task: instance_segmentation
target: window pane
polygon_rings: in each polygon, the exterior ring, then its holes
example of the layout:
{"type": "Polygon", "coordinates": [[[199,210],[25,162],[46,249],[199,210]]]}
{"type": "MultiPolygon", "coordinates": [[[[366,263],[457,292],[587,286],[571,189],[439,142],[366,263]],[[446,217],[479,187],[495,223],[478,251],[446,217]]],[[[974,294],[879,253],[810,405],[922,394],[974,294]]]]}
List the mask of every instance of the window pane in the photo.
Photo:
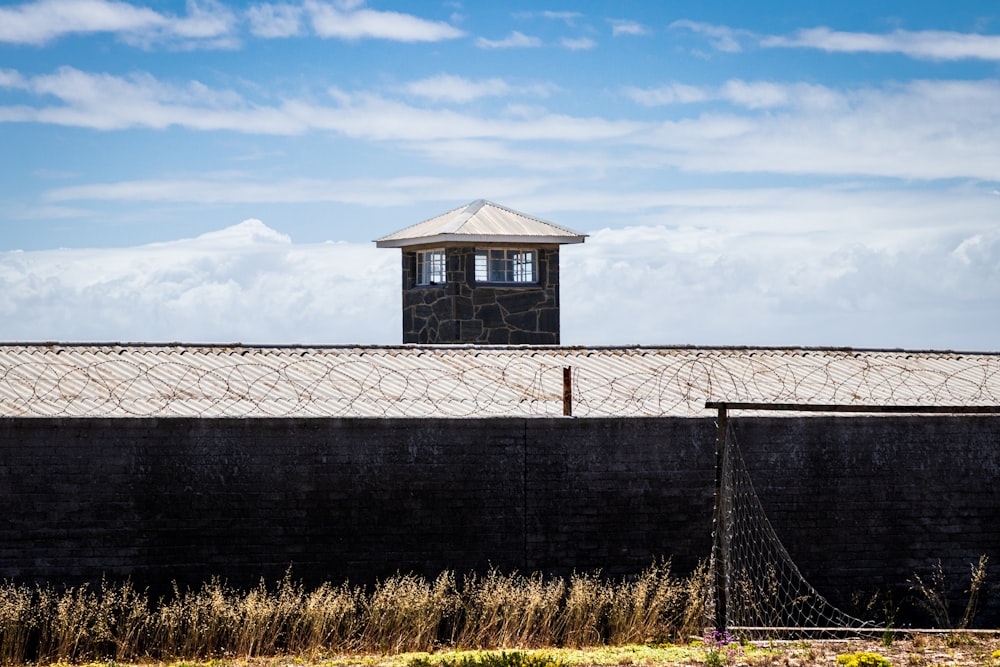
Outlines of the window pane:
{"type": "Polygon", "coordinates": [[[515,251],[512,258],[513,266],[513,274],[512,278],[513,282],[532,282],[534,279],[534,251],[515,251]]]}
{"type": "Polygon", "coordinates": [[[478,282],[484,282],[488,281],[488,257],[486,251],[482,250],[477,250],[475,254],[475,280],[478,282]]]}
{"type": "Polygon", "coordinates": [[[476,249],[475,260],[475,279],[479,282],[514,283],[527,283],[536,281],[536,251],[505,248],[476,249]]]}
{"type": "Polygon", "coordinates": [[[505,275],[505,249],[490,249],[490,281],[495,282],[506,282],[505,275]]]}
{"type": "Polygon", "coordinates": [[[446,282],[446,258],[444,250],[435,250],[431,251],[417,252],[417,284],[423,285],[432,284],[442,284],[446,282]]]}
{"type": "Polygon", "coordinates": [[[431,254],[431,262],[432,266],[431,273],[431,282],[436,283],[446,283],[446,276],[445,253],[441,251],[433,251],[431,254]]]}

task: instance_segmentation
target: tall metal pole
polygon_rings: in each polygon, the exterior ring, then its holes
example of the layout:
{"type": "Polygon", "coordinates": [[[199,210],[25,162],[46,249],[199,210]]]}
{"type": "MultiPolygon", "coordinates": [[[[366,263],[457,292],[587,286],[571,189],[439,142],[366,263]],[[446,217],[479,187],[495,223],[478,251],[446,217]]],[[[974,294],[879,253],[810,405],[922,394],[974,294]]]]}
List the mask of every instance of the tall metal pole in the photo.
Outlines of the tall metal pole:
{"type": "Polygon", "coordinates": [[[718,407],[716,447],[715,510],[714,523],[713,548],[715,607],[715,629],[722,634],[727,631],[728,602],[729,534],[728,500],[726,490],[726,477],[728,473],[728,420],[727,407],[721,403],[718,407]]]}

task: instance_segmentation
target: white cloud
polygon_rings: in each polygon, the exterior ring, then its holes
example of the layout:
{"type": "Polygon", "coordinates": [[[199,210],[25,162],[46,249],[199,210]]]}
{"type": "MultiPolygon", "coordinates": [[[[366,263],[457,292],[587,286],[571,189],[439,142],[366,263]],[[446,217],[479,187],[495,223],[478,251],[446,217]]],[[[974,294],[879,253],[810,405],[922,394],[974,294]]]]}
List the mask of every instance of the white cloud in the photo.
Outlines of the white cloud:
{"type": "Polygon", "coordinates": [[[230,47],[235,45],[231,34],[235,26],[235,20],[231,11],[214,0],[188,0],[186,16],[173,16],[162,14],[148,8],[110,0],[37,0],[12,7],[0,8],[0,42],[43,45],[69,34],[112,33],[120,36],[127,42],[145,46],[161,42],[184,48],[197,47],[230,47]]]}
{"type": "MultiPolygon", "coordinates": [[[[391,206],[409,206],[426,202],[443,202],[447,205],[454,205],[456,193],[471,193],[503,201],[520,193],[544,186],[536,175],[497,176],[490,174],[473,173],[464,177],[443,177],[417,176],[388,179],[350,179],[341,181],[317,179],[261,180],[233,174],[201,174],[187,178],[138,180],[107,183],[96,183],[51,189],[42,195],[44,202],[165,202],[209,205],[230,203],[264,204],[341,203],[377,208],[391,206]]],[[[17,217],[25,219],[33,216],[25,214],[17,217]]],[[[65,209],[68,217],[74,209],[65,209]]],[[[482,159],[483,151],[479,150],[478,159],[482,159]]],[[[46,214],[52,211],[51,207],[45,207],[46,214]]]]}
{"type": "Polygon", "coordinates": [[[479,48],[488,49],[517,48],[534,48],[539,47],[543,44],[540,39],[536,37],[526,35],[518,31],[514,31],[505,38],[500,40],[491,40],[481,37],[477,38],[476,44],[479,48]]]}
{"type": "Polygon", "coordinates": [[[598,118],[579,118],[551,114],[541,110],[527,116],[521,113],[507,117],[492,118],[460,113],[447,109],[421,109],[379,96],[365,93],[353,95],[334,90],[337,106],[319,106],[312,102],[289,100],[273,107],[250,103],[234,91],[214,90],[194,81],[184,88],[162,84],[148,75],[137,74],[129,77],[90,74],[71,68],[62,68],[54,74],[36,77],[24,83],[35,93],[60,99],[64,104],[31,109],[26,107],[0,107],[0,121],[28,121],[105,129],[179,126],[197,130],[220,130],[277,135],[319,131],[334,131],[350,137],[371,140],[400,140],[421,142],[461,138],[501,137],[517,141],[540,139],[567,141],[620,137],[635,131],[640,125],[630,121],[608,121],[598,118]]]}
{"type": "Polygon", "coordinates": [[[849,106],[845,103],[848,96],[822,85],[805,83],[787,83],[763,81],[751,82],[731,79],[720,87],[718,97],[732,103],[750,109],[766,109],[782,107],[795,107],[806,110],[843,111],[849,106]]]}
{"type": "Polygon", "coordinates": [[[640,36],[649,34],[649,30],[642,24],[631,20],[615,19],[606,19],[612,28],[612,35],[616,37],[624,35],[635,36],[640,36]]]}
{"type": "Polygon", "coordinates": [[[247,11],[247,17],[250,23],[250,30],[253,35],[264,38],[279,38],[296,36],[301,33],[303,9],[300,5],[293,5],[284,3],[278,4],[266,3],[250,7],[247,11]]]}
{"type": "Polygon", "coordinates": [[[793,96],[789,86],[770,82],[761,82],[749,83],[744,81],[734,80],[726,83],[723,87],[723,94],[724,98],[751,109],[782,107],[788,106],[793,96]]]}
{"type": "Polygon", "coordinates": [[[98,250],[64,250],[0,253],[0,338],[7,340],[131,340],[140,341],[332,343],[372,342],[393,343],[400,341],[398,253],[357,245],[335,243],[300,245],[253,220],[193,239],[130,248],[98,250]]]}
{"type": "Polygon", "coordinates": [[[374,206],[384,206],[426,200],[447,199],[456,191],[482,191],[483,180],[418,177],[401,178],[378,181],[357,179],[338,181],[302,178],[282,181],[249,179],[234,175],[202,174],[192,178],[138,180],[109,183],[99,183],[51,189],[42,196],[48,202],[78,201],[189,202],[204,204],[233,203],[302,203],[333,202],[374,206]]]}
{"type": "Polygon", "coordinates": [[[811,48],[833,53],[869,53],[900,54],[914,59],[936,61],[951,61],[973,59],[992,61],[1000,60],[1000,35],[990,35],[933,30],[917,31],[897,30],[884,34],[861,32],[840,31],[825,27],[802,29],[791,35],[761,35],[745,30],[683,19],[673,22],[669,27],[684,29],[706,36],[715,50],[732,53],[743,51],[744,42],[764,48],[811,48]]]}
{"type": "Polygon", "coordinates": [[[717,86],[695,86],[674,82],[650,88],[627,87],[622,89],[624,95],[639,104],[650,107],[722,101],[748,109],[771,109],[785,107],[818,110],[847,110],[849,96],[830,88],[816,84],[761,81],[747,81],[734,79],[717,86]]]}
{"type": "Polygon", "coordinates": [[[188,13],[186,17],[178,18],[173,24],[172,31],[179,37],[195,39],[208,39],[227,35],[233,30],[235,23],[235,16],[227,7],[214,0],[187,0],[188,13]]]}
{"type": "Polygon", "coordinates": [[[649,107],[679,104],[684,104],[704,102],[714,98],[714,96],[708,87],[691,85],[674,82],[669,84],[645,89],[630,86],[623,89],[625,95],[637,103],[649,107]]]}
{"type": "MultiPolygon", "coordinates": [[[[991,195],[958,192],[786,190],[651,192],[623,197],[611,192],[568,195],[547,204],[614,211],[613,220],[637,205],[648,223],[592,230],[584,245],[563,247],[561,263],[564,344],[837,345],[879,347],[998,349],[994,334],[1000,324],[1000,239],[991,195]],[[960,225],[942,224],[942,215],[949,212],[960,225]]],[[[345,243],[300,244],[254,220],[191,239],[128,248],[0,252],[0,340],[105,340],[276,343],[399,343],[400,325],[398,251],[345,243]]],[[[517,202],[544,214],[547,193],[517,202]]],[[[566,208],[550,219],[570,223],[573,213],[566,208]]]]}
{"type": "Polygon", "coordinates": [[[477,81],[463,77],[441,74],[408,83],[404,88],[407,93],[436,101],[449,101],[463,103],[484,97],[496,97],[505,96],[511,93],[513,89],[507,82],[499,78],[482,79],[477,81]]]}
{"type": "Polygon", "coordinates": [[[547,10],[540,13],[544,18],[562,21],[572,25],[579,19],[583,17],[582,13],[567,11],[555,11],[547,10]]]}
{"type": "Polygon", "coordinates": [[[841,91],[814,85],[732,81],[720,87],[689,90],[670,86],[645,90],[625,90],[625,94],[645,104],[687,101],[721,100],[764,113],[745,113],[741,109],[725,112],[715,109],[696,116],[666,121],[641,139],[646,146],[659,150],[662,162],[693,171],[834,174],[858,174],[925,179],[954,178],[995,179],[1000,169],[1000,138],[994,129],[1000,120],[1000,81],[920,81],[884,87],[841,91]]]}
{"type": "Polygon", "coordinates": [[[307,0],[304,4],[304,8],[311,18],[312,26],[317,36],[353,40],[369,38],[406,42],[435,42],[464,36],[464,32],[445,22],[428,20],[409,14],[391,11],[380,11],[364,8],[362,2],[342,3],[338,6],[313,0],[307,0]]]}
{"type": "Polygon", "coordinates": [[[26,89],[29,87],[25,78],[18,71],[0,68],[0,87],[18,89],[26,89]]]}
{"type": "Polygon", "coordinates": [[[1000,35],[987,35],[939,31],[916,31],[896,30],[890,33],[882,34],[836,31],[826,27],[798,30],[793,36],[770,36],[762,38],[759,44],[763,47],[811,48],[832,52],[847,53],[899,53],[915,59],[938,61],[945,61],[969,59],[1000,60],[1000,35]]]}
{"type": "Polygon", "coordinates": [[[674,200],[687,203],[664,209],[658,217],[667,224],[596,230],[583,246],[566,247],[560,264],[563,281],[563,342],[569,344],[602,344],[837,345],[879,347],[999,349],[994,332],[1000,321],[1000,236],[991,220],[995,215],[985,196],[963,198],[962,193],[798,192],[790,191],[679,192],[674,200]],[[940,221],[961,220],[954,227],[940,221]]]}
{"type": "Polygon", "coordinates": [[[669,27],[674,29],[678,28],[685,29],[709,37],[712,45],[717,50],[728,53],[738,53],[744,49],[740,41],[752,35],[749,31],[737,29],[725,26],[693,21],[684,19],[672,22],[669,27]]]}
{"type": "Polygon", "coordinates": [[[591,50],[597,46],[597,42],[587,37],[581,37],[579,38],[564,38],[560,40],[561,45],[566,49],[575,51],[580,50],[591,50]]]}
{"type": "MultiPolygon", "coordinates": [[[[501,97],[524,96],[536,98],[549,98],[557,88],[550,83],[519,83],[513,84],[502,78],[474,79],[448,74],[439,74],[434,76],[412,81],[400,87],[401,91],[409,95],[437,102],[466,103],[488,97],[501,97]]],[[[338,91],[336,97],[344,104],[352,104],[353,96],[338,91]]]]}
{"type": "Polygon", "coordinates": [[[568,11],[562,11],[544,10],[542,11],[519,11],[512,14],[514,18],[522,20],[528,20],[536,18],[541,18],[551,20],[560,21],[569,25],[574,25],[585,16],[580,12],[568,11]]]}
{"type": "MultiPolygon", "coordinates": [[[[540,107],[509,104],[477,109],[452,109],[439,104],[424,108],[379,94],[331,90],[332,104],[322,105],[311,99],[286,98],[276,104],[245,97],[240,91],[212,88],[196,81],[177,86],[138,72],[127,77],[89,73],[67,67],[50,74],[30,77],[11,70],[0,70],[0,84],[26,92],[22,98],[36,98],[36,107],[24,103],[0,108],[0,122],[35,122],[109,130],[178,127],[272,135],[330,132],[358,141],[399,142],[401,150],[420,151],[447,161],[447,150],[490,141],[503,153],[534,151],[540,163],[563,164],[568,153],[589,154],[588,166],[628,164],[647,169],[674,167],[697,172],[728,172],[882,176],[912,179],[970,178],[994,181],[1000,170],[1000,82],[990,79],[979,81],[923,81],[841,90],[812,84],[732,80],[714,88],[673,83],[646,89],[624,89],[623,94],[652,109],[667,104],[714,102],[712,107],[639,120],[561,115],[540,107]]],[[[472,100],[478,95],[516,91],[501,79],[474,80],[438,77],[416,83],[412,92],[437,100],[472,100]]],[[[537,84],[515,89],[518,94],[544,94],[550,88],[537,84]]]]}
{"type": "Polygon", "coordinates": [[[42,45],[67,34],[78,33],[138,31],[161,27],[170,21],[166,17],[148,8],[134,6],[124,2],[111,2],[104,0],[39,0],[10,7],[0,8],[0,41],[5,42],[42,45]]]}
{"type": "Polygon", "coordinates": [[[753,124],[756,137],[744,133],[735,141],[744,160],[755,162],[745,151],[764,150],[760,158],[785,166],[781,171],[807,170],[816,173],[857,173],[916,178],[982,178],[993,181],[1000,165],[995,127],[1000,117],[1000,82],[916,82],[890,91],[864,91],[846,98],[846,109],[830,113],[820,109],[789,118],[762,118],[753,124]]]}
{"type": "MultiPolygon", "coordinates": [[[[152,9],[114,0],[36,0],[8,8],[0,8],[0,42],[43,45],[69,34],[114,33],[128,43],[145,48],[164,43],[173,48],[234,48],[240,45],[236,33],[238,22],[235,12],[217,0],[187,0],[185,16],[171,16],[152,9]]],[[[405,13],[367,9],[362,2],[342,2],[328,3],[317,0],[308,0],[299,4],[284,2],[255,4],[244,12],[251,34],[264,38],[290,37],[301,34],[303,18],[307,18],[318,36],[352,40],[370,38],[409,42],[432,42],[461,37],[465,33],[446,22],[429,20],[405,13]]]]}
{"type": "MultiPolygon", "coordinates": [[[[248,131],[264,131],[268,125],[272,133],[289,133],[299,129],[293,118],[276,114],[272,111],[247,108],[240,95],[232,91],[214,90],[194,80],[184,87],[164,84],[147,74],[138,73],[125,77],[88,73],[69,67],[62,67],[53,74],[36,76],[25,84],[31,91],[41,96],[59,98],[64,104],[36,109],[30,112],[20,109],[24,117],[38,122],[109,130],[140,126],[144,127],[161,128],[177,125],[198,129],[228,129],[248,131]]],[[[5,109],[0,106],[0,118],[5,109]]]]}

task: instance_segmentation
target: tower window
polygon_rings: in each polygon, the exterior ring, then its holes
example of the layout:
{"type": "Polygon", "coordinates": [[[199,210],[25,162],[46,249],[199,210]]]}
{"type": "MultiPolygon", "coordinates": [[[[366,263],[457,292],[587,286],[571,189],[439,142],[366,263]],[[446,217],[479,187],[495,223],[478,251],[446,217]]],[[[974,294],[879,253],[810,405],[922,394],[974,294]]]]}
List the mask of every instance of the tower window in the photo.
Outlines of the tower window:
{"type": "Polygon", "coordinates": [[[417,285],[445,284],[446,280],[446,255],[444,249],[434,249],[436,250],[423,251],[417,252],[416,263],[417,285]]]}
{"type": "Polygon", "coordinates": [[[475,278],[477,282],[510,283],[532,283],[537,281],[537,250],[531,250],[508,248],[491,248],[489,249],[477,249],[475,255],[475,278]]]}

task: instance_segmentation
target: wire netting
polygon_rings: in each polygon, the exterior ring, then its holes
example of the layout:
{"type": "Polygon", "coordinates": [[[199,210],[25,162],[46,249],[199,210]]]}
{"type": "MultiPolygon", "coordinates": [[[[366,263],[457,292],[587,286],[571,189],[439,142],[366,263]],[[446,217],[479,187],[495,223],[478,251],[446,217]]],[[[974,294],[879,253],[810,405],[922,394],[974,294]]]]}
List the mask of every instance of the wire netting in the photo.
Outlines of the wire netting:
{"type": "Polygon", "coordinates": [[[722,446],[720,496],[717,500],[715,528],[715,547],[712,560],[713,578],[723,568],[722,588],[716,592],[726,597],[722,604],[710,605],[710,619],[715,627],[723,627],[747,638],[806,637],[841,637],[847,634],[865,634],[873,632],[875,624],[852,616],[833,605],[806,580],[782,543],[765,513],[751,479],[738,444],[732,422],[726,424],[726,441],[722,446]],[[716,615],[721,607],[725,612],[724,624],[716,615]]]}

